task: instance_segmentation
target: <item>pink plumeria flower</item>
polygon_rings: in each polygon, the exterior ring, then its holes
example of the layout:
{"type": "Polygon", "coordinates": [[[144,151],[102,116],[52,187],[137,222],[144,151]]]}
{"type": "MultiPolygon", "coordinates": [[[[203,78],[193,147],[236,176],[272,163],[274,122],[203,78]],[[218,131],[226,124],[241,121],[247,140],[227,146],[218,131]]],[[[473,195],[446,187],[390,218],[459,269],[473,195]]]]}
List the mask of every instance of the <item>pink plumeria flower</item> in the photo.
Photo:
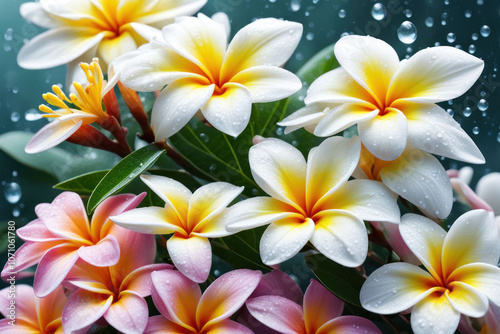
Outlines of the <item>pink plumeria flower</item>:
{"type": "Polygon", "coordinates": [[[119,331],[124,333],[137,334],[143,333],[148,321],[148,307],[144,297],[151,295],[151,272],[158,270],[171,270],[173,266],[166,264],[153,264],[156,254],[156,245],[154,236],[140,233],[125,229],[115,225],[119,230],[116,236],[121,248],[121,253],[119,262],[113,266],[96,268],[83,261],[79,261],[68,274],[65,283],[74,290],[69,298],[63,313],[62,322],[65,334],[87,329],[94,323],[102,317],[112,326],[119,331]]]}
{"type": "Polygon", "coordinates": [[[5,318],[0,321],[0,334],[46,334],[50,333],[59,334],[63,334],[61,319],[64,306],[67,300],[62,286],[58,286],[55,290],[43,298],[36,297],[32,287],[24,284],[14,285],[15,291],[9,287],[5,288],[0,291],[0,312],[5,318]],[[11,304],[13,300],[16,304],[11,304]]]}
{"type": "Polygon", "coordinates": [[[113,196],[102,202],[95,211],[90,225],[85,208],[79,195],[72,192],[64,192],[55,198],[51,204],[45,203],[37,205],[35,209],[38,219],[17,230],[18,236],[26,242],[15,253],[16,264],[13,269],[8,261],[1,274],[3,278],[13,272],[18,272],[38,264],[34,280],[34,291],[39,298],[47,295],[59,286],[75,263],[80,259],[94,266],[103,267],[115,265],[120,257],[120,248],[116,237],[123,229],[112,222],[108,217],[118,214],[136,207],[144,197],[145,193],[138,196],[128,194],[113,196]]]}
{"type": "Polygon", "coordinates": [[[417,206],[423,212],[430,217],[445,218],[450,214],[453,203],[453,193],[449,178],[445,170],[439,161],[434,156],[408,144],[400,156],[391,161],[382,160],[373,155],[363,144],[358,168],[354,171],[353,176],[358,179],[370,179],[380,181],[396,194],[417,206]]]}
{"type": "Polygon", "coordinates": [[[466,213],[458,218],[447,233],[438,225],[427,218],[413,214],[404,215],[399,226],[403,239],[428,271],[407,263],[392,263],[381,267],[370,275],[361,289],[360,298],[363,307],[369,311],[381,314],[391,314],[401,312],[413,307],[411,318],[411,327],[416,334],[433,333],[454,333],[459,323],[461,314],[476,318],[484,316],[488,310],[489,302],[500,305],[500,270],[497,266],[500,258],[500,240],[493,213],[482,210],[474,210],[466,213]]]}
{"type": "Polygon", "coordinates": [[[179,182],[166,177],[150,175],[142,175],[141,179],[165,202],[165,207],[151,207],[135,209],[111,218],[117,225],[142,233],[159,234],[174,234],[167,242],[167,248],[171,259],[177,269],[192,280],[198,283],[204,282],[207,278],[211,269],[212,255],[211,246],[208,238],[217,238],[227,236],[234,233],[226,231],[221,219],[221,214],[229,203],[233,201],[242,191],[244,187],[237,187],[224,182],[216,182],[202,186],[193,193],[179,182]]]}
{"type": "Polygon", "coordinates": [[[396,52],[390,45],[383,41],[372,37],[351,35],[343,37],[335,44],[334,53],[341,67],[326,73],[316,79],[309,88],[305,100],[306,106],[288,117],[279,124],[287,127],[286,132],[305,127],[318,136],[331,136],[356,124],[361,140],[366,148],[379,159],[391,161],[397,158],[402,154],[408,143],[419,149],[430,153],[473,163],[484,163],[484,157],[472,140],[452,117],[435,103],[453,99],[465,93],[479,77],[484,67],[483,61],[457,48],[446,46],[433,47],[419,51],[409,59],[400,61],[396,52]]]}
{"type": "Polygon", "coordinates": [[[249,328],[229,319],[236,311],[242,307],[247,299],[258,285],[262,275],[259,271],[253,271],[245,269],[230,271],[216,279],[202,294],[199,286],[177,271],[165,270],[152,273],[152,296],[155,305],[162,315],[150,317],[145,334],[176,333],[218,333],[249,334],[253,333],[249,328]]]}
{"type": "Polygon", "coordinates": [[[357,316],[341,316],[344,308],[344,303],[330,292],[313,278],[305,293],[302,306],[284,297],[271,295],[248,299],[246,305],[250,313],[258,320],[264,324],[280,333],[291,334],[326,334],[330,333],[347,334],[381,334],[380,330],[370,321],[357,316]]]}
{"type": "Polygon", "coordinates": [[[249,154],[249,160],[252,174],[256,183],[272,197],[255,197],[239,202],[227,210],[224,219],[228,231],[236,232],[269,224],[260,241],[260,252],[263,262],[268,265],[274,265],[288,260],[296,254],[310,241],[317,250],[332,260],[345,266],[354,267],[361,265],[365,260],[368,249],[368,240],[367,233],[363,220],[399,223],[400,215],[399,209],[390,191],[380,182],[369,180],[356,180],[348,181],[359,160],[361,145],[358,137],[346,138],[335,136],[327,139],[317,147],[310,150],[307,162],[301,152],[291,145],[278,139],[267,139],[251,148],[249,154]]]}
{"type": "Polygon", "coordinates": [[[259,103],[276,101],[290,96],[301,88],[301,80],[292,73],[281,68],[290,57],[299,43],[303,29],[300,23],[268,18],[258,19],[239,30],[228,45],[227,27],[199,13],[197,17],[179,17],[176,22],[163,28],[161,36],[152,39],[150,43],[140,48],[132,54],[124,55],[113,62],[113,67],[121,69],[121,83],[137,91],[153,91],[162,90],[153,107],[151,119],[151,125],[155,134],[156,141],[161,141],[170,137],[179,131],[195,115],[207,120],[213,127],[231,136],[238,136],[246,127],[251,116],[252,103],[259,103]]]}
{"type": "Polygon", "coordinates": [[[100,0],[41,0],[36,2],[23,3],[20,8],[21,15],[28,21],[48,30],[30,40],[20,51],[18,55],[18,63],[21,67],[29,69],[44,69],[67,64],[69,77],[81,61],[89,61],[96,56],[103,60],[106,66],[117,57],[127,52],[137,49],[138,46],[148,42],[153,36],[161,33],[159,29],[170,23],[179,15],[192,15],[205,5],[206,0],[182,0],[176,1],[162,0],[145,3],[141,1],[129,0],[114,1],[100,0]]]}

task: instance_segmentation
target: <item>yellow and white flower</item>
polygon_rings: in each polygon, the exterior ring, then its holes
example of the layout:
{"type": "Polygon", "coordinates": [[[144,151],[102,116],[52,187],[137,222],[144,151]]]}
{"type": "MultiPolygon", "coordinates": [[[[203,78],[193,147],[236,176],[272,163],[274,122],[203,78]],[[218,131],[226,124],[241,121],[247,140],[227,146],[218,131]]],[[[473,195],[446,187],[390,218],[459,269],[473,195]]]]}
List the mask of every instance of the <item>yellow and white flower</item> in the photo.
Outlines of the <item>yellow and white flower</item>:
{"type": "Polygon", "coordinates": [[[289,58],[299,43],[302,33],[302,24],[270,18],[256,20],[236,33],[232,41],[227,45],[227,27],[199,13],[197,17],[186,17],[178,18],[175,23],[162,28],[162,37],[155,38],[148,44],[131,54],[118,58],[112,65],[121,72],[120,81],[136,91],[154,91],[163,89],[155,102],[152,113],[152,125],[157,141],[163,140],[178,132],[200,109],[203,118],[220,131],[233,136],[239,135],[246,127],[250,118],[252,103],[276,101],[290,96],[301,88],[301,81],[293,73],[280,68],[289,58]]]}
{"type": "Polygon", "coordinates": [[[20,51],[18,55],[18,64],[22,67],[28,69],[40,69],[49,68],[65,64],[69,65],[68,73],[71,78],[80,61],[88,62],[96,55],[103,63],[103,67],[107,67],[113,59],[127,52],[134,50],[139,46],[148,42],[154,35],[159,34],[162,27],[172,22],[176,16],[193,14],[206,4],[206,0],[157,0],[149,1],[127,0],[41,0],[37,2],[30,2],[22,4],[20,10],[21,14],[26,20],[49,30],[37,36],[28,42],[20,51]]]}
{"type": "Polygon", "coordinates": [[[351,35],[344,37],[337,42],[334,49],[335,55],[341,66],[317,78],[311,85],[305,99],[306,106],[279,123],[287,128],[287,133],[303,126],[318,136],[330,136],[356,124],[361,140],[366,148],[376,157],[382,160],[394,160],[402,154],[408,143],[417,148],[426,152],[472,163],[484,163],[484,157],[471,139],[450,115],[434,103],[453,99],[465,93],[474,83],[482,72],[484,65],[483,61],[457,48],[445,46],[429,48],[420,51],[407,60],[400,61],[396,52],[390,45],[381,40],[372,37],[351,35]]]}
{"type": "Polygon", "coordinates": [[[391,314],[401,312],[413,307],[411,318],[412,329],[416,334],[433,333],[454,333],[459,323],[461,314],[476,318],[484,316],[488,310],[489,302],[500,305],[500,270],[497,266],[500,258],[500,240],[493,213],[482,210],[474,210],[466,213],[458,218],[447,233],[434,222],[424,217],[413,214],[404,215],[399,226],[401,234],[408,246],[428,271],[407,263],[393,263],[380,267],[368,277],[360,292],[360,301],[365,309],[380,314],[391,314]]]}
{"type": "Polygon", "coordinates": [[[361,265],[365,260],[368,249],[368,241],[367,232],[363,220],[399,223],[400,215],[398,207],[389,190],[380,182],[369,180],[348,180],[358,163],[361,145],[358,137],[346,138],[336,136],[327,139],[317,147],[310,150],[307,163],[300,151],[288,143],[275,139],[267,139],[251,148],[249,154],[249,160],[252,174],[256,182],[270,197],[254,197],[238,203],[228,209],[223,218],[227,230],[234,232],[269,224],[260,241],[260,252],[263,262],[268,265],[278,264],[294,256],[310,241],[317,250],[332,260],[345,266],[354,267],[361,265]]]}

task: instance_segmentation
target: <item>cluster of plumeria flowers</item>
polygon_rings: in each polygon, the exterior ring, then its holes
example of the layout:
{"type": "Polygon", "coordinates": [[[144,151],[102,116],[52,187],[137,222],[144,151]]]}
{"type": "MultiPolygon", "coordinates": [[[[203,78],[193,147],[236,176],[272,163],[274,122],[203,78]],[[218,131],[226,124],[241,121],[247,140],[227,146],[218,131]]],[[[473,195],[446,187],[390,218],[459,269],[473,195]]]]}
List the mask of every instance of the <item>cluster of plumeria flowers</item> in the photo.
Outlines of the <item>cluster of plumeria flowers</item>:
{"type": "MultiPolygon", "coordinates": [[[[9,260],[1,274],[4,279],[35,267],[33,286],[17,285],[18,307],[14,326],[9,314],[9,287],[0,291],[0,333],[92,333],[107,325],[125,333],[382,333],[375,323],[348,310],[343,316],[345,304],[321,278],[311,280],[304,293],[292,278],[277,268],[301,252],[320,254],[338,267],[353,270],[364,282],[359,292],[359,303],[365,310],[382,315],[400,314],[416,333],[495,333],[500,327],[500,235],[500,175],[494,172],[478,183],[477,194],[469,187],[471,169],[446,171],[433,154],[471,163],[485,163],[481,152],[453,118],[436,103],[462,96],[475,82],[483,70],[484,61],[452,47],[430,47],[401,62],[392,46],[374,37],[350,35],[338,40],[333,53],[341,66],[318,77],[309,86],[304,106],[279,122],[289,133],[304,128],[318,137],[329,137],[309,150],[307,158],[296,147],[280,139],[255,136],[247,157],[253,181],[267,196],[242,197],[244,187],[226,182],[206,182],[194,191],[174,178],[146,173],[139,178],[165,205],[141,204],[147,193],[107,196],[89,218],[80,194],[68,191],[34,208],[37,218],[16,232],[25,243],[15,252],[15,267],[9,260]],[[259,253],[263,265],[276,269],[265,274],[258,270],[236,269],[217,277],[211,276],[213,240],[261,227],[266,226],[260,238],[259,253]],[[363,266],[368,257],[374,259],[370,241],[382,243],[395,254],[391,263],[384,262],[375,270],[363,266]],[[452,223],[446,220],[453,207],[453,189],[459,200],[472,208],[452,223]],[[413,212],[401,216],[398,198],[413,212]],[[349,137],[337,135],[350,127],[349,137]]],[[[24,150],[34,155],[66,141],[109,151],[125,158],[131,153],[115,87],[142,131],[140,139],[166,149],[169,156],[180,157],[168,141],[194,118],[235,139],[251,124],[252,104],[280,101],[298,92],[303,85],[296,75],[282,68],[295,50],[302,35],[302,24],[273,18],[260,18],[240,29],[228,43],[231,28],[226,14],[191,16],[205,4],[206,0],[140,1],[42,0],[21,5],[21,14],[27,20],[49,30],[29,41],[18,54],[19,65],[30,70],[68,64],[68,95],[58,85],[42,97],[49,104],[39,108],[52,121],[35,134],[24,150]],[[137,92],[154,92],[156,98],[149,116],[137,92]]]]}

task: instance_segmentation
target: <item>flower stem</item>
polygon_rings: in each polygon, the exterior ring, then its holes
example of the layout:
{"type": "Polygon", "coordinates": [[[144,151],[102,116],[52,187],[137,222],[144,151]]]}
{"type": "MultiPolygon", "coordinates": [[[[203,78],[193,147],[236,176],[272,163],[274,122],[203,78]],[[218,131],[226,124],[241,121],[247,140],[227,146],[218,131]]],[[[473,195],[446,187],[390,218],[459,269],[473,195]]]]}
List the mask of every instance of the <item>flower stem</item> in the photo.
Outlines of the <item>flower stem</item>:
{"type": "Polygon", "coordinates": [[[152,128],[150,127],[148,117],[141,102],[137,92],[125,86],[120,82],[118,82],[118,86],[123,98],[129,109],[131,113],[141,127],[143,133],[139,137],[149,143],[154,142],[155,138],[152,128]]]}

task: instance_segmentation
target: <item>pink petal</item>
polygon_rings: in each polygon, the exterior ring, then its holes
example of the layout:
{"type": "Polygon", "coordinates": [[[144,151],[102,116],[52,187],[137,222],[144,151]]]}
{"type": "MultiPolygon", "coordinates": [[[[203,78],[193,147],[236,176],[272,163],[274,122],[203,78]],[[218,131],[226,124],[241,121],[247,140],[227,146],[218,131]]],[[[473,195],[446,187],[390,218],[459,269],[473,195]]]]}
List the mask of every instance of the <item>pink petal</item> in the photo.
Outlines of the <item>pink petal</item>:
{"type": "Polygon", "coordinates": [[[78,250],[78,256],[83,260],[95,266],[102,267],[112,266],[116,264],[119,260],[120,256],[120,247],[116,238],[112,235],[107,235],[104,239],[100,240],[97,244],[92,246],[82,247],[78,250]]]}
{"type": "Polygon", "coordinates": [[[297,333],[299,334],[306,333],[306,331],[303,319],[303,311],[301,306],[285,298],[277,296],[263,296],[255,298],[249,299],[246,303],[247,308],[254,317],[265,325],[281,333],[297,333]]]}
{"type": "Polygon", "coordinates": [[[53,242],[30,242],[28,241],[19,248],[15,253],[14,257],[15,261],[6,263],[4,268],[1,273],[2,278],[9,275],[12,273],[19,272],[28,268],[38,263],[45,253],[52,248],[61,244],[57,241],[53,242]],[[14,263],[15,267],[10,265],[14,263]]]}
{"type": "MultiPolygon", "coordinates": [[[[58,286],[52,293],[43,298],[36,298],[36,311],[38,315],[38,322],[41,328],[60,327],[60,323],[59,325],[54,324],[54,320],[59,319],[62,315],[63,310],[66,303],[68,299],[66,295],[62,286],[58,286]]],[[[33,289],[31,289],[31,293],[34,295],[33,289]]]]}
{"type": "Polygon", "coordinates": [[[77,193],[71,192],[63,192],[54,199],[51,204],[52,205],[57,207],[66,213],[66,214],[77,226],[83,233],[87,233],[89,230],[89,224],[87,214],[83,203],[80,197],[77,193]]]}
{"type": "Polygon", "coordinates": [[[151,294],[155,305],[158,310],[163,316],[177,324],[192,331],[196,331],[196,316],[195,312],[201,297],[201,291],[198,285],[193,282],[179,272],[171,270],[154,271],[151,275],[153,284],[152,285],[151,294]]]}
{"type": "Polygon", "coordinates": [[[207,334],[225,334],[229,333],[234,334],[253,334],[254,332],[248,328],[241,324],[231,320],[227,319],[224,320],[215,324],[208,329],[206,331],[207,334]]]}
{"type": "Polygon", "coordinates": [[[370,321],[364,318],[357,316],[341,316],[327,323],[320,328],[315,334],[327,334],[331,333],[342,334],[381,334],[381,331],[370,321]]]}
{"type": "Polygon", "coordinates": [[[98,320],[109,308],[113,301],[113,296],[104,295],[80,289],[71,295],[63,311],[62,318],[64,333],[70,333],[73,331],[79,330],[89,326],[98,320]]]}
{"type": "Polygon", "coordinates": [[[308,333],[314,333],[319,330],[320,327],[327,322],[338,317],[342,314],[344,307],[344,303],[335,296],[316,280],[312,279],[310,284],[307,289],[304,296],[304,303],[303,307],[304,311],[304,320],[308,333]]]}
{"type": "Polygon", "coordinates": [[[210,244],[207,238],[194,236],[187,238],[179,237],[174,234],[167,242],[167,248],[173,263],[180,272],[196,283],[203,283],[209,276],[212,260],[212,252],[210,244]]]}
{"type": "MultiPolygon", "coordinates": [[[[33,324],[34,327],[38,326],[35,297],[33,289],[31,286],[23,284],[14,285],[15,290],[11,290],[10,286],[5,288],[0,291],[0,312],[4,317],[8,317],[10,310],[12,300],[16,301],[14,308],[16,319],[22,319],[33,324]],[[16,302],[21,301],[23,302],[16,302]]],[[[0,333],[2,333],[1,329],[0,333]]]]}
{"type": "Polygon", "coordinates": [[[15,326],[12,326],[9,322],[13,321],[10,318],[0,319],[0,334],[39,334],[40,330],[39,327],[32,324],[21,319],[16,319],[15,326]]]}
{"type": "Polygon", "coordinates": [[[196,314],[196,321],[199,328],[212,325],[231,316],[240,308],[241,308],[247,299],[253,292],[259,283],[262,276],[261,272],[244,269],[240,269],[229,272],[221,276],[210,285],[204,293],[200,300],[196,314]]]}
{"type": "Polygon", "coordinates": [[[104,317],[108,322],[112,326],[119,331],[127,333],[143,333],[148,323],[148,306],[144,298],[131,291],[125,291],[120,293],[119,300],[113,303],[109,308],[104,315],[104,317]]]}
{"type": "Polygon", "coordinates": [[[261,296],[270,295],[274,295],[284,297],[298,304],[302,304],[303,299],[303,295],[302,291],[298,285],[290,276],[283,272],[279,270],[274,270],[262,276],[262,278],[259,284],[252,294],[251,297],[253,298],[261,296]]]}
{"type": "Polygon", "coordinates": [[[61,238],[53,235],[50,232],[42,222],[40,219],[37,219],[20,228],[16,232],[17,234],[22,240],[27,241],[39,242],[61,240],[61,238]]]}
{"type": "Polygon", "coordinates": [[[452,187],[462,200],[473,209],[483,209],[489,211],[493,211],[492,207],[481,198],[465,183],[461,180],[457,178],[451,178],[450,181],[452,187]]]}
{"type": "Polygon", "coordinates": [[[65,244],[53,248],[46,252],[42,259],[41,259],[36,271],[34,281],[34,286],[35,294],[40,298],[47,296],[51,292],[61,283],[78,259],[77,249],[72,245],[65,244]]]}
{"type": "Polygon", "coordinates": [[[181,333],[186,332],[186,329],[169,320],[160,315],[157,316],[154,316],[149,318],[146,329],[145,328],[144,334],[160,334],[181,333]]]}
{"type": "Polygon", "coordinates": [[[114,216],[126,211],[136,208],[146,195],[145,192],[137,196],[130,194],[124,194],[112,196],[103,201],[96,209],[93,215],[92,220],[91,229],[92,237],[96,240],[103,238],[108,234],[108,229],[114,224],[109,219],[110,216],[114,216]]]}
{"type": "Polygon", "coordinates": [[[173,269],[173,265],[166,264],[160,263],[162,264],[153,264],[142,267],[135,270],[126,277],[122,282],[120,287],[120,291],[124,291],[127,290],[132,291],[143,297],[149,296],[151,293],[151,283],[152,285],[151,273],[154,271],[158,271],[162,270],[173,269]]]}

